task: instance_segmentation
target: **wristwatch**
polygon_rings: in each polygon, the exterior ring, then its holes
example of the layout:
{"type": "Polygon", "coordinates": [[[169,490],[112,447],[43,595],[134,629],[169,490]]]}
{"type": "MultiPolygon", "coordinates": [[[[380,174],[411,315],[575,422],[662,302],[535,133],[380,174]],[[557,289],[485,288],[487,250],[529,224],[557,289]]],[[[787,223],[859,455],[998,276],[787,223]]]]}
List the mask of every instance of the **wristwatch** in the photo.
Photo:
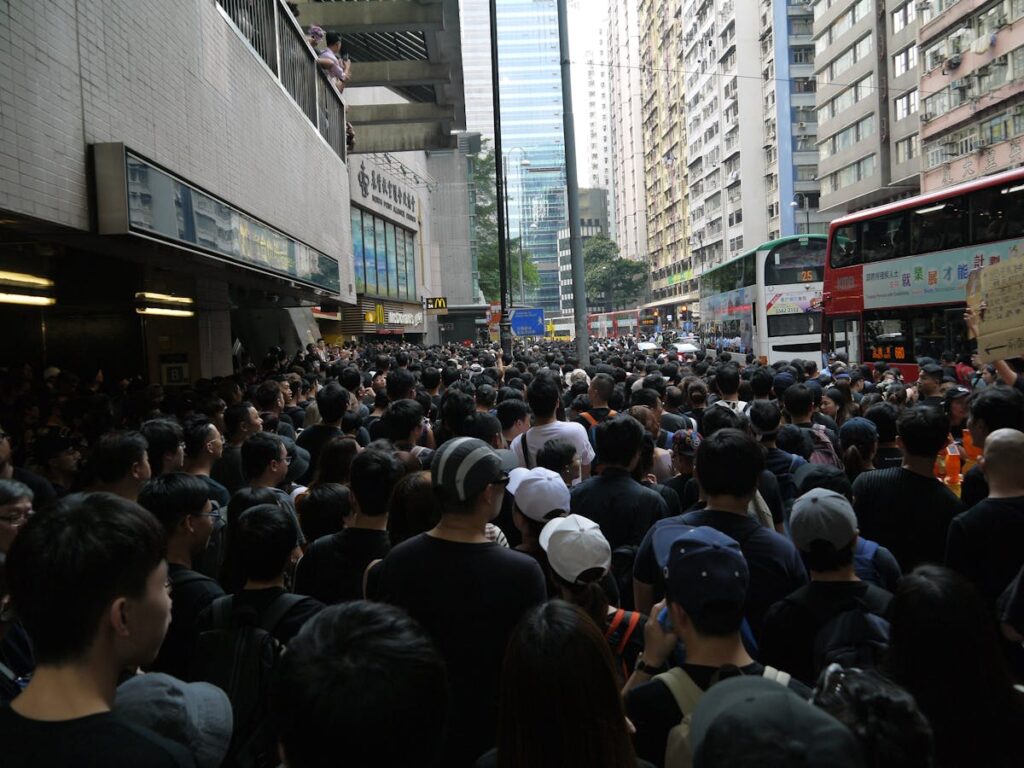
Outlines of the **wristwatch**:
{"type": "Polygon", "coordinates": [[[644,673],[650,676],[654,676],[668,671],[668,666],[666,662],[661,665],[656,667],[652,665],[645,663],[643,659],[643,654],[641,653],[638,657],[633,671],[644,673]]]}

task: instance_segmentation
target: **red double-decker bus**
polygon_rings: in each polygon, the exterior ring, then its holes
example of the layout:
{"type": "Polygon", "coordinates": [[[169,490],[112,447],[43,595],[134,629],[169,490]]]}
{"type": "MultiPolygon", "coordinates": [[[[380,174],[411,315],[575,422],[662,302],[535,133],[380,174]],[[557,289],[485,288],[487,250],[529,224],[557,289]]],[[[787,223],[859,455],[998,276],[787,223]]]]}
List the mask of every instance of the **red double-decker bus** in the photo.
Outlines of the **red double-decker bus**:
{"type": "Polygon", "coordinates": [[[824,279],[822,353],[846,352],[852,362],[885,362],[900,368],[906,380],[916,380],[918,357],[938,358],[943,351],[965,354],[969,344],[963,316],[968,278],[972,270],[1024,254],[1024,169],[1017,169],[842,217],[831,223],[824,279]]]}

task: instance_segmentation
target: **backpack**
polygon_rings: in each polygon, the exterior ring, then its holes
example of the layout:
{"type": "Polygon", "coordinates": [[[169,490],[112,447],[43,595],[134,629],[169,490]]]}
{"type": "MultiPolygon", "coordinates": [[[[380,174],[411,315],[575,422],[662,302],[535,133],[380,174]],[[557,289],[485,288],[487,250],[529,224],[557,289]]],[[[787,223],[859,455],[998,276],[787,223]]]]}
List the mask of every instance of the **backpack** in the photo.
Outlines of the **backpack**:
{"type": "Polygon", "coordinates": [[[786,471],[779,473],[775,473],[783,499],[786,511],[791,510],[793,504],[798,494],[794,475],[797,468],[797,462],[800,457],[796,455],[791,455],[791,460],[786,471]]]}
{"type": "Polygon", "coordinates": [[[854,553],[854,567],[857,577],[866,582],[873,584],[882,588],[886,588],[881,575],[874,563],[874,558],[879,548],[879,543],[858,537],[854,553]]]}
{"type": "Polygon", "coordinates": [[[810,463],[823,465],[843,469],[843,463],[823,425],[813,424],[807,431],[810,435],[813,445],[813,449],[810,459],[810,463]]]}
{"type": "MultiPolygon", "coordinates": [[[[689,739],[692,715],[704,692],[681,667],[675,667],[666,672],[659,674],[652,679],[660,680],[670,691],[683,715],[681,721],[668,731],[664,763],[664,768],[691,768],[693,764],[693,757],[689,739]]],[[[791,678],[788,673],[766,666],[762,674],[764,678],[772,680],[787,687],[791,678]]]]}
{"type": "Polygon", "coordinates": [[[872,612],[861,599],[852,599],[833,609],[832,615],[817,632],[814,642],[814,661],[816,674],[831,664],[836,663],[844,668],[855,667],[862,669],[876,668],[888,646],[890,634],[890,626],[887,620],[872,612]]]}
{"type": "Polygon", "coordinates": [[[612,646],[613,655],[620,665],[623,674],[622,681],[624,682],[629,678],[630,674],[623,656],[629,642],[640,622],[641,614],[620,608],[613,615],[605,631],[605,637],[612,646]],[[629,619],[623,623],[627,613],[629,614],[629,619]],[[621,634],[617,634],[621,628],[621,634]]]}
{"type": "MultiPolygon", "coordinates": [[[[581,413],[580,416],[588,425],[588,434],[591,445],[596,451],[596,426],[601,422],[588,411],[581,413]]],[[[609,409],[606,419],[614,418],[618,413],[614,410],[609,409]]]]}
{"type": "Polygon", "coordinates": [[[633,584],[633,570],[639,546],[633,545],[623,545],[612,551],[609,571],[619,592],[619,603],[620,607],[631,610],[634,608],[633,584]]]}
{"type": "Polygon", "coordinates": [[[211,603],[212,627],[199,635],[188,673],[188,680],[212,683],[227,693],[233,709],[234,729],[227,756],[223,765],[241,768],[275,768],[279,763],[275,737],[269,722],[269,686],[272,673],[283,648],[271,633],[284,617],[299,603],[309,598],[291,593],[280,594],[259,616],[253,609],[238,609],[231,595],[222,596],[211,603]]]}

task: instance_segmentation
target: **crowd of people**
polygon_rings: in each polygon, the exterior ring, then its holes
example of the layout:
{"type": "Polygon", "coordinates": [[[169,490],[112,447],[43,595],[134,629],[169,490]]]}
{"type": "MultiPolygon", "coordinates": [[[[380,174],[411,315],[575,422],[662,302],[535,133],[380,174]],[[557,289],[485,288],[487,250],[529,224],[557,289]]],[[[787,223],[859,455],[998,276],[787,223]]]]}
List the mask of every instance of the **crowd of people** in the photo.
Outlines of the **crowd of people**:
{"type": "Polygon", "coordinates": [[[292,357],[278,349],[234,375],[175,390],[51,368],[11,367],[0,378],[0,724],[5,766],[412,766],[532,768],[736,767],[995,768],[1024,765],[1016,734],[1024,713],[1024,385],[1009,363],[988,370],[948,358],[919,360],[915,382],[886,364],[856,365],[839,356],[766,364],[747,356],[642,352],[633,339],[596,342],[583,368],[570,345],[517,346],[507,360],[496,346],[311,345],[292,357]]]}

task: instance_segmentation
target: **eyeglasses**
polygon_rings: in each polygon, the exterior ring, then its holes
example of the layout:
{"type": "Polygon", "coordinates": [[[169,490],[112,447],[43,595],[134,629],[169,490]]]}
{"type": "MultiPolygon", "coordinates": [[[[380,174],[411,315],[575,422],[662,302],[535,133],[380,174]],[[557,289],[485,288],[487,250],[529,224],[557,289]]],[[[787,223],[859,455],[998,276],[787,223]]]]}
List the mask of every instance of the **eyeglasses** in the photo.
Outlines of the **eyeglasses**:
{"type": "Polygon", "coordinates": [[[6,523],[12,525],[19,525],[25,522],[34,513],[30,505],[27,509],[4,513],[0,513],[0,522],[6,523]]]}

